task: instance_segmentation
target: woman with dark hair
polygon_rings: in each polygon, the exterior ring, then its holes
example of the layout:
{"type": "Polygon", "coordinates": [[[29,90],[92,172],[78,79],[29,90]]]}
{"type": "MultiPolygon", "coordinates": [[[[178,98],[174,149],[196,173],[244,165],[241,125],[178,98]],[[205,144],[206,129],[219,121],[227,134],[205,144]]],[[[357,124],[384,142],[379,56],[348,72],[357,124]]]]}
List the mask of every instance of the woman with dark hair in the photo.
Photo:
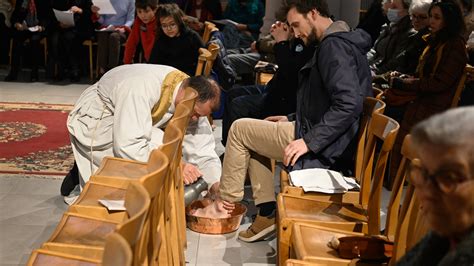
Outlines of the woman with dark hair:
{"type": "Polygon", "coordinates": [[[175,4],[165,4],[158,7],[157,14],[158,30],[154,46],[151,53],[149,63],[156,64],[160,64],[172,66],[190,75],[194,75],[197,63],[199,52],[199,48],[204,47],[203,41],[197,33],[186,26],[183,20],[184,12],[175,4]]]}
{"type": "Polygon", "coordinates": [[[425,35],[424,38],[427,42],[427,46],[420,57],[415,76],[406,78],[396,77],[392,79],[392,87],[386,91],[387,112],[392,107],[405,109],[391,162],[390,176],[394,176],[399,165],[401,145],[404,137],[416,123],[449,108],[458,83],[467,61],[466,43],[463,36],[465,30],[465,26],[462,14],[458,5],[450,0],[432,4],[429,10],[431,34],[425,35]]]}

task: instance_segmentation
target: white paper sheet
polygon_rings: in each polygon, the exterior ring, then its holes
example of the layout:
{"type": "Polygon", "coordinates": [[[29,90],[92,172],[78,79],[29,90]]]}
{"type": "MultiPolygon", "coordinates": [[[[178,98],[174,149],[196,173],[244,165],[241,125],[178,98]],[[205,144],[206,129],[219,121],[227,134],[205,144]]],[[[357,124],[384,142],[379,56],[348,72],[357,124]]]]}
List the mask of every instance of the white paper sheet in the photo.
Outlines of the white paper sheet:
{"type": "Polygon", "coordinates": [[[331,170],[325,169],[312,168],[312,169],[297,170],[290,172],[290,180],[293,185],[302,187],[306,191],[310,191],[326,193],[344,193],[351,189],[360,188],[353,178],[344,177],[340,173],[331,170]]]}
{"type": "Polygon", "coordinates": [[[109,211],[125,211],[126,209],[124,205],[124,200],[115,200],[99,199],[99,203],[100,203],[106,207],[109,211]]]}
{"type": "Polygon", "coordinates": [[[116,13],[116,11],[112,5],[110,0],[93,0],[93,5],[99,7],[99,14],[115,15],[116,13]]]}
{"type": "Polygon", "coordinates": [[[73,26],[75,25],[74,20],[74,14],[70,11],[62,11],[54,9],[53,10],[57,20],[61,23],[67,26],[73,26]]]}

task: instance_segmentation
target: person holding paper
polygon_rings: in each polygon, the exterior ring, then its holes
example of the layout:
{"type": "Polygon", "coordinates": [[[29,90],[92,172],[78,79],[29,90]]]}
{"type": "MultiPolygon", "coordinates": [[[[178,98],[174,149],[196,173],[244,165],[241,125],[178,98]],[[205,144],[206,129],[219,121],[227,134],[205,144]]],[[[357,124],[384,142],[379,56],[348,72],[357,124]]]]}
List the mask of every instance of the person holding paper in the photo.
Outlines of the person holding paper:
{"type": "Polygon", "coordinates": [[[263,239],[275,230],[275,201],[274,182],[270,158],[280,161],[292,170],[315,168],[322,168],[334,170],[347,174],[353,167],[353,156],[355,152],[360,117],[362,113],[364,97],[372,96],[371,76],[366,54],[370,47],[370,35],[362,30],[351,30],[344,21],[333,22],[329,15],[327,3],[323,0],[296,0],[284,8],[288,23],[297,38],[302,39],[306,45],[319,41],[315,54],[301,69],[299,79],[296,101],[296,112],[287,116],[273,116],[262,120],[243,118],[234,122],[230,129],[226,147],[222,174],[219,188],[220,198],[196,215],[211,217],[227,217],[237,202],[243,198],[245,178],[248,172],[252,185],[253,195],[259,211],[253,224],[245,231],[239,232],[239,240],[251,242],[263,239]]]}
{"type": "Polygon", "coordinates": [[[21,68],[21,59],[24,55],[25,49],[25,43],[28,39],[30,43],[31,58],[30,58],[32,71],[31,71],[30,82],[38,81],[38,63],[42,54],[40,47],[40,42],[42,38],[44,38],[53,14],[48,0],[17,0],[11,19],[13,43],[12,52],[12,62],[9,74],[5,77],[5,81],[16,81],[21,68]]]}
{"type": "Polygon", "coordinates": [[[47,74],[56,80],[62,80],[66,72],[69,73],[69,77],[72,83],[79,81],[79,57],[82,45],[85,39],[90,39],[93,34],[93,26],[91,18],[91,8],[92,4],[91,0],[54,0],[50,2],[56,14],[61,12],[72,17],[72,25],[66,21],[56,17],[53,21],[51,30],[48,35],[48,54],[49,58],[48,63],[47,74]],[[54,76],[55,68],[56,63],[58,65],[56,76],[54,76]]]}
{"type": "Polygon", "coordinates": [[[135,0],[115,0],[111,1],[115,14],[102,14],[100,9],[97,5],[92,5],[91,9],[93,13],[93,21],[97,22],[98,26],[96,31],[98,44],[98,61],[99,77],[109,70],[119,65],[119,62],[121,45],[125,42],[133,24],[135,15],[135,0]]]}

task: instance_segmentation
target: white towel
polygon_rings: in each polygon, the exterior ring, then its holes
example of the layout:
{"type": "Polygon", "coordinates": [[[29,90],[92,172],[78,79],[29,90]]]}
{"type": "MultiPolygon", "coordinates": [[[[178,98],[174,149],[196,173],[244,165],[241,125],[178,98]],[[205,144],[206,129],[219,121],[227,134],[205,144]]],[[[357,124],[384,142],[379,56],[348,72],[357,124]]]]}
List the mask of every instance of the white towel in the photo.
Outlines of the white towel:
{"type": "Polygon", "coordinates": [[[294,186],[298,186],[302,187],[305,192],[311,191],[315,192],[319,192],[331,194],[336,193],[344,193],[351,189],[360,188],[360,186],[356,183],[355,179],[343,176],[338,172],[326,169],[314,168],[309,169],[296,170],[289,173],[290,181],[294,186]]]}

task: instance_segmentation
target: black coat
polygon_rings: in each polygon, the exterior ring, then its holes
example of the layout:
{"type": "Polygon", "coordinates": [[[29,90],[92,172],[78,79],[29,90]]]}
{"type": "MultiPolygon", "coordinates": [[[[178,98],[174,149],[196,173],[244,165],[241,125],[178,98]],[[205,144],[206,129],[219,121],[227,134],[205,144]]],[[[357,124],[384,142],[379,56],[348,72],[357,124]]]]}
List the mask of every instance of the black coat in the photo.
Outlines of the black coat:
{"type": "MultiPolygon", "coordinates": [[[[295,133],[295,139],[303,138],[310,151],[298,160],[293,169],[318,168],[328,168],[340,171],[348,175],[353,168],[353,163],[359,126],[359,119],[362,113],[364,97],[372,96],[371,76],[366,54],[370,48],[371,40],[370,36],[363,30],[341,31],[332,33],[323,38],[313,57],[300,71],[300,83],[297,95],[297,103],[295,133]]],[[[333,30],[338,27],[334,23],[329,27],[333,30]]]]}
{"type": "Polygon", "coordinates": [[[314,44],[306,48],[300,39],[292,39],[294,40],[276,43],[273,47],[276,63],[279,67],[277,72],[267,85],[264,107],[264,116],[277,115],[286,115],[290,113],[294,113],[296,109],[296,95],[298,80],[298,72],[311,58],[315,50],[314,44]]]}
{"type": "Polygon", "coordinates": [[[184,27],[179,36],[171,38],[167,36],[161,31],[157,37],[150,56],[149,63],[167,65],[172,66],[192,76],[195,74],[199,53],[199,48],[204,47],[201,37],[194,31],[184,27]]]}

